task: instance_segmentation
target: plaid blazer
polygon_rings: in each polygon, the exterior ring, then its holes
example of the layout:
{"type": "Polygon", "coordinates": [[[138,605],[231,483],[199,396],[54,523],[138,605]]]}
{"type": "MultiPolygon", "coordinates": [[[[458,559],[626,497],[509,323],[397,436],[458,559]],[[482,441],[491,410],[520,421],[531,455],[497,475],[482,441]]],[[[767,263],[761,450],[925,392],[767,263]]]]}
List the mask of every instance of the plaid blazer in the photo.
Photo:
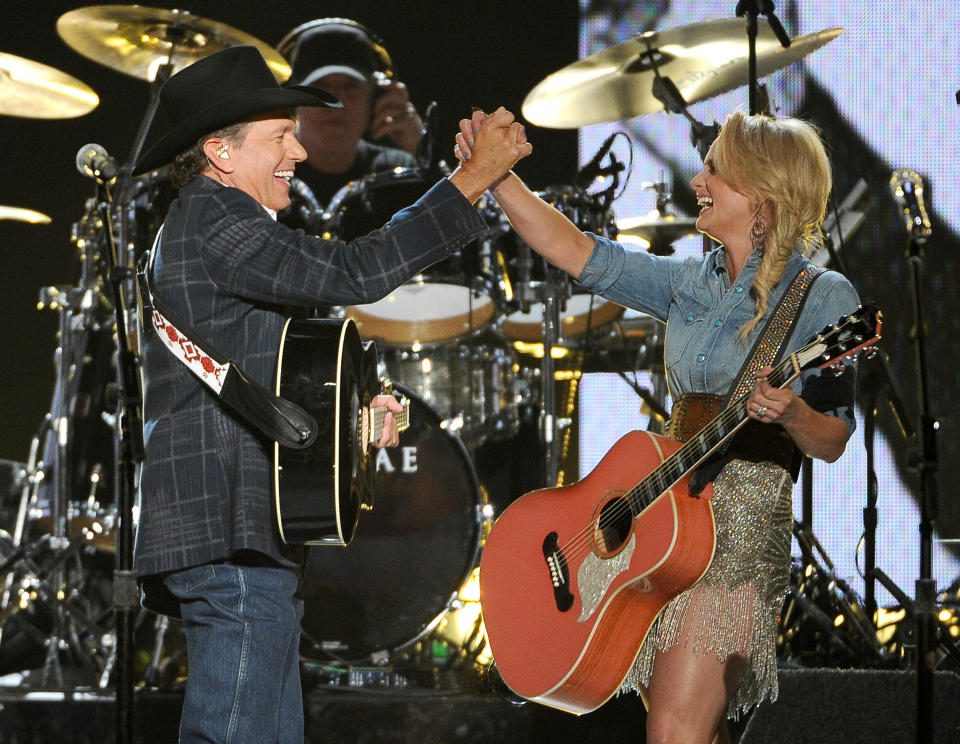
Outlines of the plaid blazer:
{"type": "MultiPolygon", "coordinates": [[[[279,338],[286,317],[281,307],[368,303],[380,299],[410,277],[485,233],[485,223],[457,189],[444,178],[414,205],[401,211],[383,228],[348,243],[309,236],[278,223],[250,195],[201,176],[183,188],[171,206],[154,262],[153,286],[157,294],[189,325],[259,382],[273,388],[279,338]]],[[[295,565],[282,548],[273,513],[271,449],[223,409],[214,395],[162,345],[153,332],[147,332],[141,349],[146,457],[141,472],[140,492],[141,504],[134,565],[141,578],[232,557],[239,550],[254,550],[284,565],[295,565]]]]}

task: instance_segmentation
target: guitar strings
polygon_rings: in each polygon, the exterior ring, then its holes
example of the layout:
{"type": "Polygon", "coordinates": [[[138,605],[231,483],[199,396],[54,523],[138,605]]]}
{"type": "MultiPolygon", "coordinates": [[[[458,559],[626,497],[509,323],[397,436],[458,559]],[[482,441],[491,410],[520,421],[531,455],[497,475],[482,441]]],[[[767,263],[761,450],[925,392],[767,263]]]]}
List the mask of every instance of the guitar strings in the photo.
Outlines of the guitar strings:
{"type": "MultiPolygon", "coordinates": [[[[647,508],[658,498],[677,484],[688,472],[737,431],[746,421],[746,404],[750,395],[749,391],[729,405],[694,437],[684,444],[633,487],[609,511],[602,511],[597,521],[597,528],[602,531],[630,512],[633,520],[632,508],[634,500],[646,492],[646,498],[641,498],[637,516],[647,508]],[[699,453],[701,440],[723,434],[722,439],[708,451],[699,453]],[[687,460],[688,456],[695,458],[692,465],[677,473],[678,464],[687,460]],[[723,435],[728,426],[733,427],[723,435]]],[[[564,546],[558,546],[558,552],[575,556],[591,552],[591,545],[593,541],[594,523],[592,522],[575,534],[564,546]]],[[[794,371],[793,361],[789,357],[774,368],[768,377],[779,389],[789,385],[798,377],[794,371]],[[781,376],[785,377],[782,382],[776,382],[781,376]]]]}
{"type": "MultiPolygon", "coordinates": [[[[696,438],[687,442],[672,455],[665,460],[620,498],[619,502],[607,511],[602,511],[596,525],[601,532],[629,512],[633,518],[631,507],[635,498],[647,491],[647,496],[637,513],[639,515],[657,498],[675,485],[689,469],[670,475],[667,471],[676,470],[677,464],[698,447],[696,438]],[[653,488],[652,483],[665,480],[665,476],[670,479],[663,488],[653,488]]],[[[698,434],[698,438],[703,439],[709,434],[718,434],[723,431],[727,424],[735,424],[745,410],[748,394],[738,399],[726,408],[698,434]]],[[[591,546],[593,542],[594,523],[592,522],[569,539],[564,545],[558,547],[558,551],[566,555],[576,556],[592,552],[591,546]]],[[[717,446],[736,431],[735,427],[727,433],[717,446]]]]}
{"type": "MultiPolygon", "coordinates": [[[[596,525],[602,531],[624,515],[624,511],[630,511],[632,521],[632,500],[646,490],[648,494],[637,515],[641,513],[660,496],[678,483],[682,477],[737,431],[746,421],[746,405],[750,395],[749,391],[729,405],[712,421],[632,488],[607,512],[602,511],[596,525]],[[728,424],[735,424],[711,450],[700,455],[691,466],[681,472],[668,475],[670,481],[662,484],[662,488],[653,489],[651,483],[663,480],[668,471],[676,469],[676,464],[684,459],[694,449],[699,446],[696,440],[706,438],[707,433],[718,435],[722,433],[728,424]]],[[[798,354],[822,341],[823,331],[814,340],[776,366],[767,377],[779,388],[786,387],[800,376],[792,361],[798,354]],[[776,383],[781,376],[785,377],[782,382],[776,383]]],[[[592,535],[594,526],[592,521],[563,545],[558,547],[556,551],[575,556],[591,552],[592,535]]],[[[849,316],[831,328],[830,332],[838,333],[847,322],[860,323],[856,318],[849,316]]],[[[871,342],[871,340],[848,352],[845,357],[852,356],[871,342]]]]}
{"type": "MultiPolygon", "coordinates": [[[[405,406],[401,412],[394,412],[390,411],[384,407],[380,407],[369,409],[371,418],[371,432],[382,434],[382,429],[385,419],[386,413],[393,413],[394,419],[399,432],[409,426],[409,406],[405,406]]],[[[375,438],[371,437],[371,441],[375,441],[378,437],[375,438]]]]}

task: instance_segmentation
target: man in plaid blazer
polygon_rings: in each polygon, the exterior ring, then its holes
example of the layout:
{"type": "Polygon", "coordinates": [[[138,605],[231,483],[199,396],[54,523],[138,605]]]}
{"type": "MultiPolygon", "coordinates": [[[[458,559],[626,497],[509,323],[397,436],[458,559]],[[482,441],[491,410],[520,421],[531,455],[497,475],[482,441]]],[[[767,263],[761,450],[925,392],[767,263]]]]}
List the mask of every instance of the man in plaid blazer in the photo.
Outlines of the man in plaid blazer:
{"type": "MultiPolygon", "coordinates": [[[[289,205],[289,182],[306,153],[296,138],[291,110],[298,106],[337,106],[340,102],[321,91],[303,86],[280,88],[256,47],[237,46],[212,54],[172,76],[160,91],[160,137],[136,165],[143,173],[170,163],[171,177],[180,190],[153,251],[153,293],[196,332],[261,384],[271,389],[285,307],[368,303],[384,296],[419,271],[484,234],[486,228],[472,204],[531,149],[519,124],[504,109],[492,114],[476,134],[473,158],[380,230],[347,243],[308,236],[276,222],[276,212],[289,205]]],[[[273,519],[269,442],[248,429],[166,348],[157,334],[147,332],[143,344],[145,462],[141,471],[141,507],[134,558],[148,608],[183,617],[190,669],[181,723],[181,742],[301,742],[304,735],[298,652],[302,603],[296,595],[300,558],[283,548],[273,519]]],[[[397,431],[390,425],[378,445],[397,444],[397,431]]],[[[382,395],[375,403],[398,410],[395,399],[382,395]]]]}

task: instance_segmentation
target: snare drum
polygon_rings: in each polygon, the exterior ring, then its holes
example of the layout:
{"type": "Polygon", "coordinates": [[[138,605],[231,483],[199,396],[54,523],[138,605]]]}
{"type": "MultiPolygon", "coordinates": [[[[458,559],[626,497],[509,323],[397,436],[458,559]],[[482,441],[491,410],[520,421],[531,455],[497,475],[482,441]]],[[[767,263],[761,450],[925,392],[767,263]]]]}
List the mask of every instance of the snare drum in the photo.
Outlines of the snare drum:
{"type": "MultiPolygon", "coordinates": [[[[567,297],[560,298],[561,304],[559,333],[562,338],[572,338],[605,325],[619,318],[625,310],[622,306],[576,288],[565,280],[567,297]]],[[[600,199],[576,187],[560,186],[537,193],[540,197],[561,212],[580,229],[609,236],[616,224],[612,212],[604,209],[600,199]]],[[[526,292],[535,296],[537,287],[546,280],[548,268],[545,259],[528,249],[522,250],[520,240],[505,239],[501,248],[507,256],[507,262],[515,293],[526,292]]],[[[504,334],[513,340],[533,343],[541,341],[544,316],[543,302],[531,302],[527,312],[521,312],[516,305],[502,321],[501,328],[504,334]]]]}
{"type": "Polygon", "coordinates": [[[361,513],[356,538],[346,547],[325,546],[309,549],[301,591],[305,604],[302,651],[309,658],[341,662],[385,663],[392,655],[417,642],[434,629],[449,610],[477,562],[482,531],[489,517],[472,463],[462,443],[442,428],[440,416],[410,390],[399,384],[397,388],[410,399],[410,427],[400,434],[399,447],[376,450],[377,477],[372,510],[361,513]]]}
{"type": "MultiPolygon", "coordinates": [[[[374,303],[347,307],[344,314],[356,322],[361,336],[388,345],[418,347],[452,340],[488,326],[497,315],[498,268],[485,246],[472,243],[450,257],[428,268],[384,298],[374,303]]],[[[411,205],[431,187],[420,170],[398,168],[391,171],[375,174],[346,185],[331,201],[326,233],[344,240],[351,240],[384,226],[396,212],[411,205]]]]}

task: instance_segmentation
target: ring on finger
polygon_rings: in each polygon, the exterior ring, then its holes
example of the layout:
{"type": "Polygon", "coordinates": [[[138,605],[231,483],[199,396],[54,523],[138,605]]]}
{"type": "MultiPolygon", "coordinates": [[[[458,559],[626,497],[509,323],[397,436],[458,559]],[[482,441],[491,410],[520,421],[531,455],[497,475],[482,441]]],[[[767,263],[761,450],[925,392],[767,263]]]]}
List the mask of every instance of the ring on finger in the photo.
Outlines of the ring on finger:
{"type": "Polygon", "coordinates": [[[757,415],[760,419],[764,419],[767,409],[766,405],[761,405],[756,411],[757,415]]]}

